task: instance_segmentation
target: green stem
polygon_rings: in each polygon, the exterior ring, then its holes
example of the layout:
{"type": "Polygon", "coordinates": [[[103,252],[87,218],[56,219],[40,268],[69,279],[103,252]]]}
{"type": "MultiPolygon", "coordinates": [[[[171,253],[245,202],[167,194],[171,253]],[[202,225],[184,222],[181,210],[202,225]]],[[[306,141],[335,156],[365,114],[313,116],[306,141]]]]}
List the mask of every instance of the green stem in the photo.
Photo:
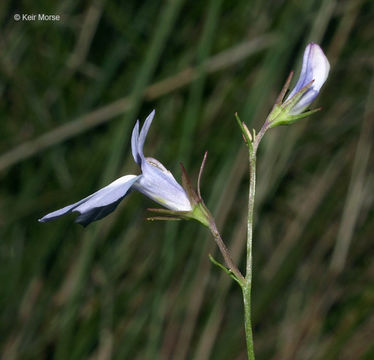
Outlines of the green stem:
{"type": "Polygon", "coordinates": [[[243,294],[244,305],[245,319],[245,327],[246,339],[248,358],[250,360],[255,360],[254,348],[253,341],[253,337],[251,319],[251,285],[248,286],[250,287],[245,286],[242,288],[243,294]]]}
{"type": "MultiPolygon", "coordinates": [[[[250,148],[249,154],[250,176],[248,207],[247,239],[247,253],[246,276],[244,285],[242,289],[243,295],[245,322],[245,328],[248,358],[250,360],[255,360],[251,319],[251,298],[252,276],[252,250],[253,228],[253,219],[255,195],[256,175],[256,153],[258,142],[257,143],[254,150],[250,148]]],[[[260,140],[263,134],[262,133],[258,139],[260,140]]]]}

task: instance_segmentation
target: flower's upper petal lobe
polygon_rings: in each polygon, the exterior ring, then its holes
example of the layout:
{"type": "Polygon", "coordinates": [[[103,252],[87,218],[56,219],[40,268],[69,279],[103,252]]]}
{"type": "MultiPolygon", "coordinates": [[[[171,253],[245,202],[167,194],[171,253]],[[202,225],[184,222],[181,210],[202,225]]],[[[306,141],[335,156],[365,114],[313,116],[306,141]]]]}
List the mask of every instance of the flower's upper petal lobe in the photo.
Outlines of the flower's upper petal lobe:
{"type": "Polygon", "coordinates": [[[142,160],[143,159],[144,159],[143,149],[146,137],[153,119],[155,114],[155,110],[153,110],[148,116],[145,121],[141,130],[139,134],[139,121],[137,121],[133,129],[131,141],[132,153],[134,159],[137,164],[141,166],[142,160]]]}
{"type": "Polygon", "coordinates": [[[138,142],[137,147],[138,145],[138,153],[141,158],[144,159],[143,149],[146,137],[152,122],[155,114],[155,110],[153,110],[148,116],[145,121],[143,125],[139,135],[138,142]]]}
{"type": "Polygon", "coordinates": [[[138,147],[139,129],[139,120],[137,120],[132,132],[131,144],[132,152],[133,157],[136,163],[141,164],[141,159],[138,153],[138,147]]]}
{"type": "Polygon", "coordinates": [[[41,222],[48,222],[71,212],[80,212],[80,217],[79,215],[75,221],[85,226],[94,221],[102,218],[112,212],[126,195],[134,184],[141,176],[127,175],[116,180],[110,184],[76,203],[72,204],[48,214],[39,220],[41,222]]]}

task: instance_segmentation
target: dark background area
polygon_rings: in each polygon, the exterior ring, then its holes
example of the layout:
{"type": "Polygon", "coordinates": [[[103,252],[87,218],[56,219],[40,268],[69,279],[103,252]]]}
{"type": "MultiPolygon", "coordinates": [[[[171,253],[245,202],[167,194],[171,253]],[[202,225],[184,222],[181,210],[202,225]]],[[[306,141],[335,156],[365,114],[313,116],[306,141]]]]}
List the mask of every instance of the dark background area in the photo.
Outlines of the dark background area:
{"type": "Polygon", "coordinates": [[[138,117],[142,122],[154,107],[157,113],[146,142],[145,154],[157,158],[180,180],[180,160],[195,182],[205,149],[209,151],[201,192],[238,264],[244,269],[248,175],[246,150],[233,115],[237,111],[250,128],[260,129],[291,69],[299,71],[304,49],[310,40],[320,44],[331,63],[331,73],[314,107],[322,106],[324,110],[292,126],[275,128],[267,133],[259,149],[254,250],[253,316],[256,359],[374,359],[374,266],[373,262],[374,176],[372,145],[374,132],[374,3],[368,0],[238,1],[219,0],[201,1],[170,0],[18,1],[2,0],[0,4],[0,347],[3,359],[118,359],[229,360],[246,358],[240,288],[207,260],[210,253],[221,259],[207,230],[195,222],[147,222],[147,208],[156,205],[138,193],[130,194],[113,214],[85,229],[75,223],[72,215],[44,225],[36,220],[51,211],[77,201],[120,176],[139,172],[130,152],[131,129],[138,117]],[[60,21],[14,21],[14,14],[44,14],[60,14],[60,21]]]}

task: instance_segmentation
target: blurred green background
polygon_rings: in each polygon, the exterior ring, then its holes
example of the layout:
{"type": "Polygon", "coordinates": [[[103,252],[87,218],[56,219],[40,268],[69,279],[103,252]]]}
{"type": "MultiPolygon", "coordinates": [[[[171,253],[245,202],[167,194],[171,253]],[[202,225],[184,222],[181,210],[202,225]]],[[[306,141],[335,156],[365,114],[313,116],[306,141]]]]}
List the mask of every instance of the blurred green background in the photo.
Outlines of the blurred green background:
{"type": "Polygon", "coordinates": [[[180,179],[180,160],[195,181],[205,149],[210,151],[201,187],[203,196],[235,258],[243,269],[244,259],[248,172],[245,147],[233,115],[236,110],[249,127],[259,129],[291,69],[299,71],[304,48],[310,40],[321,44],[331,63],[331,74],[314,107],[323,106],[321,112],[292,126],[271,129],[259,149],[254,257],[253,315],[256,359],[374,359],[374,209],[374,177],[372,145],[374,130],[374,4],[371,0],[236,1],[220,0],[200,1],[170,0],[18,1],[2,0],[0,4],[0,184],[0,333],[2,359],[152,359],[237,360],[246,358],[240,288],[207,260],[210,253],[221,259],[207,230],[195,222],[146,222],[147,208],[156,205],[138,193],[131,194],[109,217],[84,229],[69,216],[44,225],[36,221],[42,215],[83,198],[119,176],[138,172],[130,151],[131,130],[137,118],[143,120],[154,107],[157,112],[146,143],[145,154],[157,158],[180,179]],[[60,14],[61,21],[14,21],[14,14],[40,14],[60,14]]]}

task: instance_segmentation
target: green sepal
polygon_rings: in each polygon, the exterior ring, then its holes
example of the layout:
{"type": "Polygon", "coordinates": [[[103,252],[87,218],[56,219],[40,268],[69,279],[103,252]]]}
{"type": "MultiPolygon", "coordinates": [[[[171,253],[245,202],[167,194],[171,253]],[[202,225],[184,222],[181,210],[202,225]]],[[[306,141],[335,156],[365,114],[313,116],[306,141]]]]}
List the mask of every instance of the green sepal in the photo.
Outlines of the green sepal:
{"type": "MultiPolygon", "coordinates": [[[[200,188],[197,194],[194,189],[191,182],[189,177],[183,165],[184,164],[180,164],[182,171],[182,186],[184,189],[191,204],[192,210],[188,211],[177,211],[168,209],[160,208],[150,208],[147,210],[157,214],[157,216],[151,216],[146,219],[151,221],[158,220],[182,220],[180,219],[189,220],[195,220],[199,222],[205,226],[209,228],[212,220],[212,216],[210,212],[206,206],[200,195],[200,188]]],[[[206,157],[208,153],[205,153],[204,159],[200,171],[198,184],[198,188],[199,188],[201,174],[204,167],[206,157]]]]}
{"type": "Polygon", "coordinates": [[[207,227],[209,227],[211,216],[210,212],[202,202],[194,204],[192,211],[175,211],[166,209],[158,208],[150,208],[146,210],[153,212],[157,214],[157,216],[148,217],[147,220],[153,221],[158,220],[195,220],[207,227]]]}
{"type": "Polygon", "coordinates": [[[182,172],[182,186],[186,192],[187,195],[192,206],[194,206],[201,201],[201,200],[194,189],[191,182],[189,177],[182,163],[180,163],[180,165],[182,172]]]}
{"type": "Polygon", "coordinates": [[[277,119],[271,123],[269,127],[272,128],[276,126],[283,125],[287,125],[292,124],[299,120],[307,117],[321,110],[321,108],[317,108],[317,109],[312,110],[296,115],[291,115],[283,114],[277,119]]]}
{"type": "Polygon", "coordinates": [[[305,86],[296,93],[292,98],[285,102],[281,104],[275,104],[271,112],[268,117],[269,129],[279,125],[288,125],[293,123],[300,119],[307,117],[320,110],[321,109],[317,109],[294,115],[289,114],[295,105],[299,102],[301,98],[312,85],[314,81],[311,81],[305,86]]]}
{"type": "Polygon", "coordinates": [[[147,220],[150,221],[167,221],[172,220],[177,221],[182,220],[182,218],[176,217],[169,217],[155,216],[151,216],[153,217],[148,217],[147,220]]]}
{"type": "Polygon", "coordinates": [[[280,116],[284,115],[285,113],[285,111],[281,105],[274,105],[273,109],[272,110],[268,116],[268,120],[269,124],[271,124],[280,116]]]}
{"type": "Polygon", "coordinates": [[[210,261],[215,265],[222,270],[234,280],[242,287],[243,285],[237,277],[226,267],[222,264],[216,260],[215,260],[211,254],[208,255],[210,261]]]}
{"type": "Polygon", "coordinates": [[[208,209],[205,205],[202,199],[196,192],[193,187],[189,177],[183,165],[184,164],[180,164],[182,171],[182,185],[187,195],[192,206],[192,211],[188,212],[185,216],[189,219],[193,219],[199,222],[205,226],[209,227],[212,216],[208,209]]]}
{"type": "Polygon", "coordinates": [[[153,212],[160,215],[148,217],[147,220],[151,221],[160,220],[180,220],[184,219],[186,220],[190,219],[190,215],[189,217],[190,212],[186,211],[176,211],[160,208],[148,208],[147,210],[151,212],[153,212]]]}
{"type": "Polygon", "coordinates": [[[212,216],[211,214],[203,202],[199,202],[194,206],[193,211],[189,213],[189,217],[199,222],[205,226],[209,228],[212,216]]]}
{"type": "Polygon", "coordinates": [[[238,113],[236,113],[234,114],[245,141],[246,145],[252,149],[253,147],[253,142],[251,134],[246,126],[244,122],[242,122],[238,115],[238,113]]]}
{"type": "Polygon", "coordinates": [[[282,104],[281,106],[287,113],[292,110],[293,107],[298,103],[301,98],[313,84],[314,80],[313,80],[310,82],[301,89],[294,95],[293,94],[292,98],[282,104]]]}

